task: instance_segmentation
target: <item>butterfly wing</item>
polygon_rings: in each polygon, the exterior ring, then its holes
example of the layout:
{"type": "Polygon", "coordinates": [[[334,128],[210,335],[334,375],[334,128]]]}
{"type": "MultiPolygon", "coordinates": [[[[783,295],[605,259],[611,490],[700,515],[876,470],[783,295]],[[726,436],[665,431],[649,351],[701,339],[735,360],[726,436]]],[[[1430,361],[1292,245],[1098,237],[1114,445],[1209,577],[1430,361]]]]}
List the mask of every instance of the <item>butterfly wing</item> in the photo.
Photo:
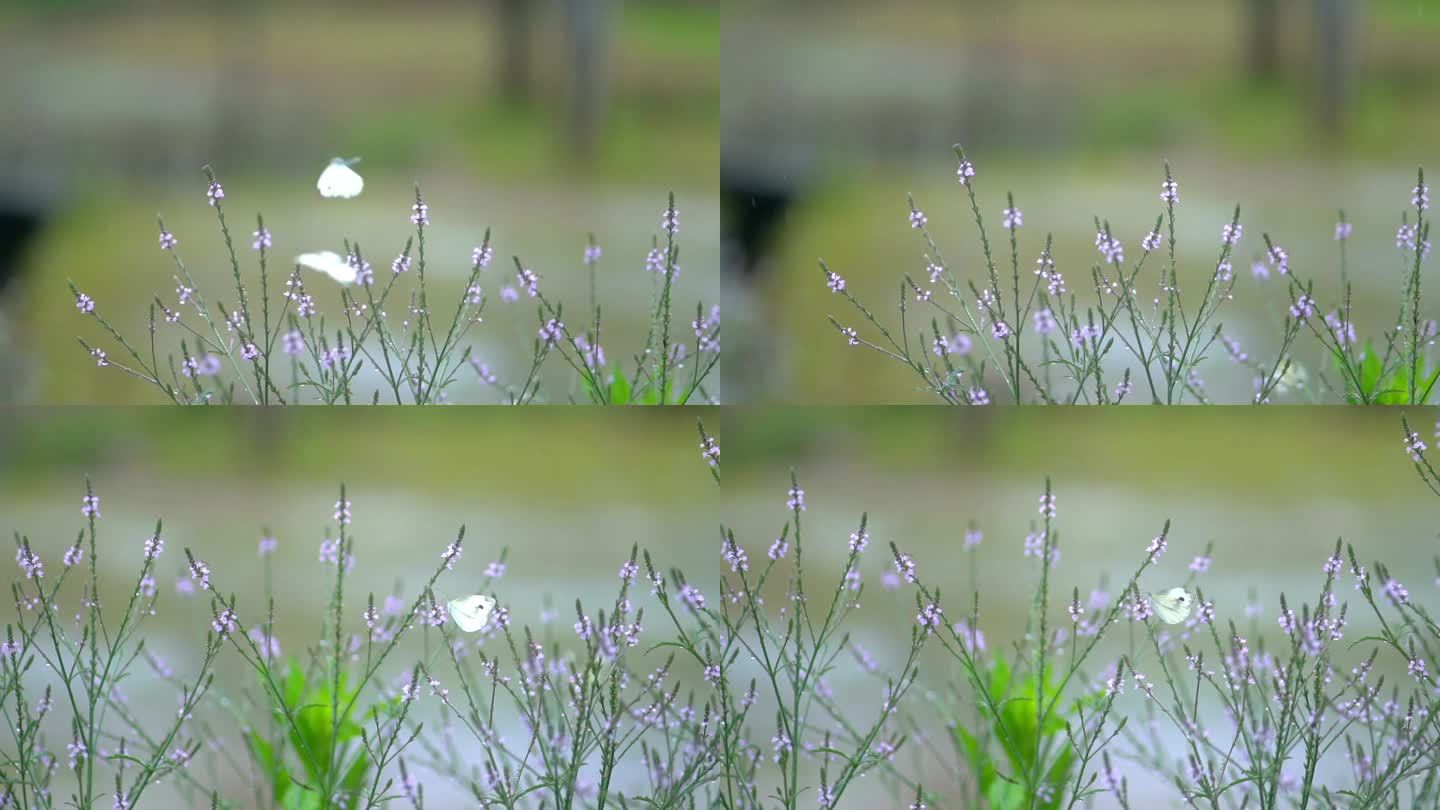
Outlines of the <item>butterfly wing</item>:
{"type": "Polygon", "coordinates": [[[296,257],[296,263],[304,267],[324,273],[343,285],[353,284],[357,277],[357,270],[337,254],[331,251],[322,251],[301,254],[296,257]]]}
{"type": "Polygon", "coordinates": [[[490,597],[483,595],[474,595],[451,600],[447,605],[449,613],[457,625],[465,632],[475,632],[483,628],[488,622],[496,602],[490,597]]]}
{"type": "Polygon", "coordinates": [[[363,178],[356,172],[343,162],[336,160],[329,164],[322,172],[317,182],[317,189],[323,197],[348,199],[359,195],[364,187],[363,178]]]}
{"type": "Polygon", "coordinates": [[[1177,587],[1158,594],[1152,594],[1152,605],[1157,616],[1167,624],[1177,624],[1184,621],[1189,615],[1193,606],[1193,598],[1182,588],[1177,587]]]}

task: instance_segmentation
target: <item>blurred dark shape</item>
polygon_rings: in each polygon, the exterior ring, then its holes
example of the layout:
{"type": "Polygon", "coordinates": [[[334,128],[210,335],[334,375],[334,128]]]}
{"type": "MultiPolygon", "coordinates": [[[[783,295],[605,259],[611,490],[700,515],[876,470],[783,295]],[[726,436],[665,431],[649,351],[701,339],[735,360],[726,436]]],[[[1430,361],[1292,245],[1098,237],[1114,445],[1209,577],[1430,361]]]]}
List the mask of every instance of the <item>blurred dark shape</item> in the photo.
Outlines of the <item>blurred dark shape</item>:
{"type": "Polygon", "coordinates": [[[25,265],[23,258],[27,249],[41,232],[48,219],[46,213],[33,206],[24,206],[13,200],[0,199],[0,297],[4,296],[10,286],[19,276],[25,265]]]}
{"type": "Polygon", "coordinates": [[[1278,78],[1279,9],[1277,0],[1244,0],[1248,11],[1248,48],[1247,61],[1251,80],[1258,82],[1267,82],[1278,78]]]}
{"type": "Polygon", "coordinates": [[[532,86],[531,59],[532,0],[499,0],[500,26],[500,42],[496,52],[500,57],[499,73],[502,97],[511,105],[520,106],[530,103],[532,86]]]}
{"type": "Polygon", "coordinates": [[[570,97],[570,133],[573,147],[581,158],[593,156],[602,124],[607,78],[605,45],[608,38],[608,23],[611,16],[612,0],[568,0],[566,5],[567,13],[567,29],[570,42],[571,68],[570,97]]]}
{"type": "Polygon", "coordinates": [[[1315,85],[1313,92],[1316,119],[1323,134],[1336,139],[1343,133],[1350,81],[1349,14],[1347,7],[1351,0],[1315,0],[1315,85]]]}
{"type": "Polygon", "coordinates": [[[721,242],[733,253],[723,262],[726,267],[737,267],[745,280],[753,282],[763,261],[773,250],[787,213],[803,196],[805,184],[797,171],[767,171],[756,165],[721,156],[721,242]]]}

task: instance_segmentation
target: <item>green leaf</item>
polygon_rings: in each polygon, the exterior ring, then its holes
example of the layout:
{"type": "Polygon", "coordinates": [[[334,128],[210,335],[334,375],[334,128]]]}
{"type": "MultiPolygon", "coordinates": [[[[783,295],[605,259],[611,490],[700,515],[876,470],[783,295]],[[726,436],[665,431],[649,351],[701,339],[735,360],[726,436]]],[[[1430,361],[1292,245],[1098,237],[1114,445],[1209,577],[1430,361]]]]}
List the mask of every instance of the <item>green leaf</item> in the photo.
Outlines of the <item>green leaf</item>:
{"type": "Polygon", "coordinates": [[[611,380],[609,396],[611,404],[620,405],[629,404],[631,400],[631,391],[629,383],[623,373],[617,372],[611,380]]]}

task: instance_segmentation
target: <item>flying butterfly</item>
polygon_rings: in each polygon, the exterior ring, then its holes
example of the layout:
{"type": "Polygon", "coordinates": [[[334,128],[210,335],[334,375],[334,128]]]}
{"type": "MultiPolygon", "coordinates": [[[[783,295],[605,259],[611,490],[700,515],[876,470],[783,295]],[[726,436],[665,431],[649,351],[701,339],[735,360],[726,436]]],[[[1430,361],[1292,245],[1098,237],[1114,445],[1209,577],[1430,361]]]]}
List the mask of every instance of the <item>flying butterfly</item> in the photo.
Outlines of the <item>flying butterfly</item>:
{"type": "Polygon", "coordinates": [[[317,189],[323,197],[348,199],[358,196],[362,191],[364,184],[363,178],[349,166],[360,161],[358,157],[347,160],[336,157],[324,169],[317,182],[317,189]]]}
{"type": "Polygon", "coordinates": [[[1150,594],[1152,605],[1157,616],[1164,622],[1168,624],[1177,624],[1186,621],[1192,610],[1195,599],[1182,588],[1176,587],[1159,593],[1150,594]]]}
{"type": "Polygon", "coordinates": [[[495,600],[488,596],[478,594],[450,600],[447,605],[449,614],[458,626],[465,632],[477,632],[486,626],[496,605],[495,600]]]}
{"type": "Polygon", "coordinates": [[[295,260],[298,265],[326,274],[336,281],[343,285],[349,285],[355,283],[358,273],[355,267],[333,251],[320,251],[298,255],[295,260]]]}

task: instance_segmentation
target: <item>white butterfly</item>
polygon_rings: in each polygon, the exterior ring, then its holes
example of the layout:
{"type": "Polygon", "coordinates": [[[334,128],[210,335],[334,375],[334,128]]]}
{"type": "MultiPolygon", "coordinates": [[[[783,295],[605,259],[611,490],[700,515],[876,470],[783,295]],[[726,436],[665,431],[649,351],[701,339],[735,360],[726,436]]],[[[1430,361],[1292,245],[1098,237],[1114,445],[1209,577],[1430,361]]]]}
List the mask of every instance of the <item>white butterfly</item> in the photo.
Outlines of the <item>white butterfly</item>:
{"type": "Polygon", "coordinates": [[[332,251],[321,251],[301,254],[296,257],[296,263],[304,267],[324,273],[343,285],[349,285],[355,283],[357,276],[357,269],[342,257],[332,251]]]}
{"type": "Polygon", "coordinates": [[[482,629],[488,622],[496,603],[493,598],[483,595],[474,595],[455,599],[449,601],[447,607],[452,618],[463,631],[470,632],[475,632],[482,629]]]}
{"type": "Polygon", "coordinates": [[[353,198],[361,193],[364,183],[363,178],[349,166],[359,161],[358,157],[348,160],[336,157],[331,160],[318,179],[317,188],[322,196],[328,198],[353,198]]]}
{"type": "Polygon", "coordinates": [[[1186,620],[1192,611],[1194,598],[1182,588],[1176,587],[1163,592],[1151,594],[1151,602],[1157,616],[1164,622],[1170,624],[1177,624],[1186,620]]]}

